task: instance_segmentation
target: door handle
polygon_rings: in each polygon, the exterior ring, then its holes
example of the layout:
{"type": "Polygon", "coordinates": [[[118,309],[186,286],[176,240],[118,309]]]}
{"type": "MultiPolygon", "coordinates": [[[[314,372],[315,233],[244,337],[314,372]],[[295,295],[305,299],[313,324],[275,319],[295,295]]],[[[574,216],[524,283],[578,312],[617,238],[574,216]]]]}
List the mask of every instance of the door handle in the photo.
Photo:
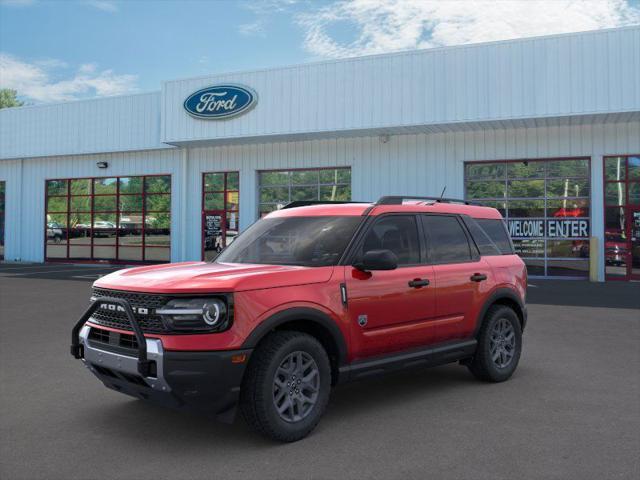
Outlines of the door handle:
{"type": "Polygon", "coordinates": [[[428,279],[421,279],[417,278],[419,279],[415,279],[408,282],[408,286],[412,288],[420,288],[424,286],[428,286],[430,283],[428,279]]]}
{"type": "Polygon", "coordinates": [[[470,280],[475,282],[479,282],[487,280],[487,275],[478,273],[474,273],[470,278],[470,280]]]}

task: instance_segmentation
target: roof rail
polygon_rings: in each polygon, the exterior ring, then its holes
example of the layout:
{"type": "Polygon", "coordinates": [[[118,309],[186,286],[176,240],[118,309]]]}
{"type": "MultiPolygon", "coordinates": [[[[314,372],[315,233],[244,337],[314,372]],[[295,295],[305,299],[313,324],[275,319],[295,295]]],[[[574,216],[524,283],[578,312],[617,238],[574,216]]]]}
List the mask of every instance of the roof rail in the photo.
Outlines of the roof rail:
{"type": "Polygon", "coordinates": [[[410,196],[382,196],[376,203],[376,205],[400,205],[406,200],[421,200],[432,201],[438,203],[454,203],[468,205],[477,205],[477,204],[461,199],[448,198],[434,197],[410,196]]]}
{"type": "Polygon", "coordinates": [[[371,203],[369,202],[343,201],[330,201],[312,200],[306,201],[308,200],[300,200],[298,201],[294,201],[289,203],[282,207],[282,209],[286,209],[306,206],[319,205],[347,204],[366,203],[371,203]]]}

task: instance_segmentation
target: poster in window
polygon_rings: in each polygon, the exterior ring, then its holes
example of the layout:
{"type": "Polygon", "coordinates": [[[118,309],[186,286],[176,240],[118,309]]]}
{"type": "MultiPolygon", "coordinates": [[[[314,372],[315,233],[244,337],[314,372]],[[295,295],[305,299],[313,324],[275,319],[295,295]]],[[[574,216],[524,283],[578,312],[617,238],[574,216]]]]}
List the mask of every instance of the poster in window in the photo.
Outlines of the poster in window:
{"type": "Polygon", "coordinates": [[[205,260],[212,260],[218,255],[224,246],[222,224],[223,220],[221,214],[206,214],[204,221],[204,242],[205,260]]]}

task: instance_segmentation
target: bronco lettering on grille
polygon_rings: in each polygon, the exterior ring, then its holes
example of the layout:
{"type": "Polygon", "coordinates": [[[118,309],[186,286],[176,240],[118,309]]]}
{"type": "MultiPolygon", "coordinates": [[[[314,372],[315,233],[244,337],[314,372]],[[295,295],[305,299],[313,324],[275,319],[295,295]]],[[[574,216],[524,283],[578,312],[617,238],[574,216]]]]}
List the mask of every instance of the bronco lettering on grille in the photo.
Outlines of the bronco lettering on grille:
{"type": "MultiPolygon", "coordinates": [[[[102,303],[99,308],[103,310],[115,311],[120,312],[126,312],[122,306],[113,304],[106,303],[102,303]]],[[[148,308],[139,307],[131,306],[132,310],[135,314],[142,315],[149,315],[150,313],[148,308]]],[[[91,297],[92,302],[98,299],[95,297],[91,297]]]]}

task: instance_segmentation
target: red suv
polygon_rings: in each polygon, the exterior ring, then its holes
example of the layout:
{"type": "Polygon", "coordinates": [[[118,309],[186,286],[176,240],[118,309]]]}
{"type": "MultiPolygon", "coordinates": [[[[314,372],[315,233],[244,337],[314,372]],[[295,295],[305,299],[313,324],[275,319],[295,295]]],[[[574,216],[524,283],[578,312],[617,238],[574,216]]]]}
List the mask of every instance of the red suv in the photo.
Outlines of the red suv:
{"type": "Polygon", "coordinates": [[[517,367],[522,347],[522,334],[527,318],[525,299],[527,281],[525,265],[515,253],[499,211],[450,199],[384,197],[374,204],[296,202],[259,220],[236,239],[213,263],[193,262],[140,267],[118,271],[95,281],[91,305],[73,329],[71,353],[108,387],[129,395],[174,407],[192,408],[232,422],[238,405],[248,424],[267,436],[284,442],[303,438],[316,426],[327,405],[332,385],[402,368],[460,362],[480,379],[497,383],[508,379],[517,367]]]}

